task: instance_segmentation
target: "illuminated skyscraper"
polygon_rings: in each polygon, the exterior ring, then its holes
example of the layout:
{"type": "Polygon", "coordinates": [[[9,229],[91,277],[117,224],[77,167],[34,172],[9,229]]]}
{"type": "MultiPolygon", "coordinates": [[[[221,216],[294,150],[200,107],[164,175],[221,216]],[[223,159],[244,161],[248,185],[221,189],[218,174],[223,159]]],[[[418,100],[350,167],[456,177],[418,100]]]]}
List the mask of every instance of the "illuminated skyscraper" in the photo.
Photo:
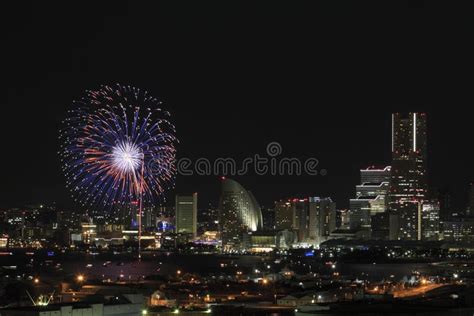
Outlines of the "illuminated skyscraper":
{"type": "Polygon", "coordinates": [[[143,211],[142,224],[145,229],[148,228],[156,228],[157,220],[157,212],[154,207],[147,207],[143,209],[143,211]]]}
{"type": "Polygon", "coordinates": [[[361,183],[380,183],[389,182],[391,177],[391,166],[380,167],[374,166],[370,166],[365,169],[361,169],[360,172],[361,179],[361,183]]]}
{"type": "Polygon", "coordinates": [[[392,164],[390,188],[389,208],[398,216],[397,239],[416,240],[421,239],[421,217],[422,205],[426,198],[427,194],[427,170],[426,166],[427,150],[427,122],[425,113],[411,113],[407,114],[395,113],[392,116],[392,164]]]}
{"type": "Polygon", "coordinates": [[[298,241],[303,243],[309,236],[309,208],[308,199],[292,199],[291,204],[293,208],[294,219],[292,228],[297,231],[298,241]]]}
{"type": "Polygon", "coordinates": [[[255,231],[262,228],[262,222],[263,222],[261,210],[255,198],[250,192],[246,190],[236,181],[229,179],[223,179],[222,184],[222,191],[219,206],[219,222],[223,247],[228,248],[237,247],[241,245],[243,234],[249,231],[255,231]]]}
{"type": "Polygon", "coordinates": [[[308,222],[309,232],[309,240],[314,243],[318,245],[322,242],[326,241],[329,236],[336,228],[336,203],[329,198],[309,197],[309,218],[308,222]]]}
{"type": "Polygon", "coordinates": [[[279,230],[292,229],[293,225],[293,221],[294,213],[293,207],[290,202],[291,201],[278,201],[276,202],[275,203],[275,229],[279,230]]]}
{"type": "Polygon", "coordinates": [[[298,242],[318,244],[326,240],[330,233],[336,229],[336,204],[329,198],[310,197],[301,199],[297,198],[276,202],[275,207],[276,225],[276,229],[281,230],[285,229],[294,231],[297,235],[298,242]]]}
{"type": "Polygon", "coordinates": [[[195,239],[197,232],[197,192],[189,195],[176,195],[176,232],[181,233],[192,234],[195,239]]]}
{"type": "Polygon", "coordinates": [[[356,186],[356,198],[350,200],[350,229],[371,229],[371,217],[379,213],[387,211],[388,205],[388,200],[389,186],[391,171],[391,167],[389,166],[379,168],[374,166],[373,166],[360,170],[361,184],[356,186]]]}
{"type": "Polygon", "coordinates": [[[431,202],[423,204],[421,217],[422,223],[421,227],[422,229],[422,240],[439,240],[440,230],[440,206],[439,202],[435,201],[431,201],[431,202]]]}

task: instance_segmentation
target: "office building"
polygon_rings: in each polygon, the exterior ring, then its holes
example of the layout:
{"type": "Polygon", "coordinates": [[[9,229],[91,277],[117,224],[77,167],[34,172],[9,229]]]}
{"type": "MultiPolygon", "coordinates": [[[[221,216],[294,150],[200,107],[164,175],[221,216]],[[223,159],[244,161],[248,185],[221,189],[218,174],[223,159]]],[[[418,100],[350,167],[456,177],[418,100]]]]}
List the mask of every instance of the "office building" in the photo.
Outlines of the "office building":
{"type": "Polygon", "coordinates": [[[372,216],[371,217],[371,239],[378,240],[387,240],[389,239],[390,229],[390,213],[388,212],[381,212],[383,213],[378,213],[372,216]]]}
{"type": "Polygon", "coordinates": [[[465,219],[459,219],[443,222],[443,240],[450,242],[470,242],[474,241],[474,219],[469,219],[463,218],[465,219]]]}
{"type": "Polygon", "coordinates": [[[275,226],[277,230],[291,230],[296,233],[298,242],[303,243],[318,244],[322,241],[326,240],[330,233],[336,229],[337,223],[337,217],[336,204],[329,198],[310,197],[308,198],[294,198],[282,201],[275,202],[275,226]]]}
{"type": "Polygon", "coordinates": [[[348,209],[340,209],[342,210],[337,210],[336,215],[336,228],[339,229],[349,229],[350,227],[350,210],[348,209]]]}
{"type": "Polygon", "coordinates": [[[180,234],[192,234],[192,237],[195,238],[197,234],[197,193],[186,195],[176,195],[176,201],[175,205],[176,213],[176,220],[175,218],[176,226],[176,232],[180,234]]]}
{"type": "Polygon", "coordinates": [[[449,221],[451,220],[453,216],[452,199],[452,193],[450,188],[449,187],[445,187],[437,191],[437,200],[439,201],[440,213],[440,220],[443,221],[449,221]]]}
{"type": "Polygon", "coordinates": [[[275,202],[275,229],[278,230],[292,229],[293,225],[293,219],[294,215],[293,214],[294,210],[292,205],[290,201],[279,201],[275,202]]]}
{"type": "Polygon", "coordinates": [[[378,213],[386,212],[388,208],[388,200],[389,186],[391,174],[391,166],[381,167],[370,166],[370,167],[360,170],[361,184],[356,185],[356,197],[350,200],[349,225],[351,229],[362,229],[371,230],[371,218],[378,213]]]}
{"type": "Polygon", "coordinates": [[[300,242],[304,242],[309,236],[309,208],[308,199],[291,199],[291,203],[293,210],[294,217],[293,218],[293,223],[292,227],[297,233],[299,243],[300,242]]]}
{"type": "Polygon", "coordinates": [[[386,166],[380,167],[372,165],[373,166],[370,166],[365,169],[361,169],[360,171],[361,179],[361,183],[380,183],[389,182],[391,177],[391,166],[386,166]]]}
{"type": "Polygon", "coordinates": [[[421,226],[422,232],[422,240],[439,240],[440,236],[440,207],[439,202],[435,201],[431,201],[429,202],[425,202],[422,206],[421,220],[422,222],[421,226]]]}
{"type": "Polygon", "coordinates": [[[264,209],[263,211],[262,209],[263,225],[263,229],[266,230],[274,230],[275,228],[275,210],[273,209],[264,209]]]}
{"type": "Polygon", "coordinates": [[[308,200],[309,204],[309,212],[308,227],[309,241],[314,244],[318,245],[322,242],[326,241],[332,232],[336,230],[336,203],[329,198],[310,197],[308,200]]]}
{"type": "Polygon", "coordinates": [[[421,219],[422,205],[426,198],[427,194],[427,170],[426,166],[427,150],[427,122],[425,113],[411,113],[407,114],[395,113],[392,116],[392,159],[390,189],[389,200],[389,207],[399,217],[398,221],[399,227],[397,239],[404,240],[417,240],[421,239],[421,219]]]}

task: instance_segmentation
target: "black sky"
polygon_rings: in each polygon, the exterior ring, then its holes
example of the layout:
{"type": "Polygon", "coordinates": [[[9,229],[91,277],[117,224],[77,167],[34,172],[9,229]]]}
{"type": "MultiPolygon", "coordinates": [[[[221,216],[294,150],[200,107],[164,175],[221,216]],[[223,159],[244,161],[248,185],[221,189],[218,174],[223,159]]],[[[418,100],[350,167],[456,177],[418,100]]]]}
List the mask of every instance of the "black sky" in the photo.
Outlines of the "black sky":
{"type": "MultiPolygon", "coordinates": [[[[474,178],[472,165],[473,129],[473,62],[474,14],[472,8],[456,3],[430,1],[386,2],[325,1],[311,6],[295,1],[244,6],[236,4],[184,2],[130,2],[101,3],[36,2],[3,9],[1,15],[2,92],[0,97],[2,118],[0,126],[2,174],[0,184],[0,207],[19,206],[27,203],[56,201],[67,208],[76,208],[65,188],[57,154],[60,123],[73,99],[80,97],[84,90],[117,82],[141,87],[163,100],[172,113],[180,141],[179,156],[216,158],[221,156],[242,159],[249,154],[265,154],[265,146],[273,140],[281,143],[285,154],[296,157],[316,157],[329,174],[324,177],[258,177],[251,175],[237,178],[265,206],[275,199],[301,194],[332,196],[341,207],[347,206],[358,180],[358,169],[369,164],[390,164],[390,112],[395,111],[424,111],[428,113],[430,183],[434,187],[450,186],[454,192],[455,206],[464,207],[468,182],[474,178]]],[[[177,192],[198,191],[203,204],[217,199],[219,186],[217,177],[196,177],[177,178],[177,192]]]]}

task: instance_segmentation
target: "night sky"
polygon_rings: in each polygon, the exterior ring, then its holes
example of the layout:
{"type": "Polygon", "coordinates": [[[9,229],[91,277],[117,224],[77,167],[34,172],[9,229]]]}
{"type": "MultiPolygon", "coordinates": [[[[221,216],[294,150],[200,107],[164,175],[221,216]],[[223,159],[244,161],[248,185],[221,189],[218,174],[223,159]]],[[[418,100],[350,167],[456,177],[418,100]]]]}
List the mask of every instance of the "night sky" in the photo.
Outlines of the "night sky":
{"type": "MultiPolygon", "coordinates": [[[[458,3],[429,1],[401,2],[389,6],[386,2],[326,1],[315,7],[289,0],[285,5],[273,3],[247,6],[217,3],[148,4],[112,2],[105,4],[78,2],[75,7],[66,2],[44,2],[1,9],[2,92],[1,96],[1,156],[0,207],[20,206],[30,203],[57,201],[61,207],[77,208],[66,189],[57,153],[59,149],[58,131],[72,100],[80,97],[85,90],[116,82],[141,87],[161,99],[172,114],[180,141],[178,157],[199,158],[233,157],[239,160],[257,153],[263,155],[268,142],[277,141],[283,146],[283,156],[317,158],[328,174],[324,176],[281,177],[248,175],[235,178],[253,192],[260,203],[269,206],[276,199],[301,195],[332,196],[340,207],[347,207],[359,180],[358,169],[370,164],[390,164],[390,112],[395,111],[424,111],[428,114],[429,134],[429,174],[431,188],[452,187],[456,208],[463,208],[466,203],[468,184],[473,178],[473,117],[474,23],[473,10],[458,3]]],[[[218,200],[219,189],[218,176],[177,177],[176,192],[199,192],[201,207],[218,200]]]]}

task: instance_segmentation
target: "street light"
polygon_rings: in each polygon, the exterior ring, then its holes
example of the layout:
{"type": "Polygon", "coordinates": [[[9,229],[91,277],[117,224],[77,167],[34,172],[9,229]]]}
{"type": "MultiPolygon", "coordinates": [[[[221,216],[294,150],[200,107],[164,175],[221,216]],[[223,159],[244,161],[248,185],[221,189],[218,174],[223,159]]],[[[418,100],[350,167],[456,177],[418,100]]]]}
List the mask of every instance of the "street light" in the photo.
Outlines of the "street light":
{"type": "Polygon", "coordinates": [[[77,276],[77,281],[79,282],[83,282],[84,280],[84,276],[81,274],[77,276]]]}

